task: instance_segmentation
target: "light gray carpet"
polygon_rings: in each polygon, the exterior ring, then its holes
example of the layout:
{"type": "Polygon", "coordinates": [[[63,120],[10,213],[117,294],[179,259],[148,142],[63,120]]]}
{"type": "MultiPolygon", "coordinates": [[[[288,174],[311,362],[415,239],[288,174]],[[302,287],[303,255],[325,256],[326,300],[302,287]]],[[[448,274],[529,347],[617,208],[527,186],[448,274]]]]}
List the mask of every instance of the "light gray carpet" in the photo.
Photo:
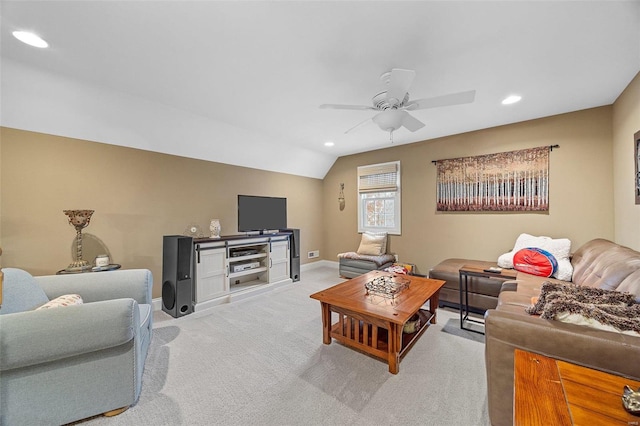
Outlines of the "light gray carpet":
{"type": "Polygon", "coordinates": [[[82,424],[92,425],[408,425],[488,425],[483,351],[485,344],[441,331],[448,320],[457,318],[457,312],[439,310],[439,322],[428,329],[401,362],[399,375],[390,374],[386,364],[334,342],[330,345],[322,344],[320,303],[308,297],[313,293],[342,281],[333,267],[324,266],[303,272],[301,281],[289,287],[177,319],[166,316],[157,322],[144,373],[142,393],[139,402],[121,415],[111,418],[97,417],[82,424]]]}
{"type": "MultiPolygon", "coordinates": [[[[442,331],[447,333],[468,339],[478,342],[483,343],[485,342],[485,338],[484,334],[477,333],[475,332],[460,328],[460,322],[459,315],[456,311],[456,317],[448,319],[444,325],[442,331]]],[[[473,329],[478,330],[483,330],[483,326],[480,326],[474,323],[464,326],[467,328],[473,327],[473,329]]]]}

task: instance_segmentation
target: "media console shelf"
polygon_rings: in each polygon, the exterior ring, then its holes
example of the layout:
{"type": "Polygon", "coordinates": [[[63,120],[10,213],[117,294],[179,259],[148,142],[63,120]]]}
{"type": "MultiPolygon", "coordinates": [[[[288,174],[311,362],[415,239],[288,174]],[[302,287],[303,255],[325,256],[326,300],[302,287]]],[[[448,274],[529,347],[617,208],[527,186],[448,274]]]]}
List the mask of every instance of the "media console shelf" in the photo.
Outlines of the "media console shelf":
{"type": "Polygon", "coordinates": [[[230,236],[217,239],[203,238],[194,240],[194,248],[195,278],[193,303],[195,312],[217,305],[257,294],[257,292],[267,291],[293,282],[290,276],[290,247],[289,234],[278,234],[254,236],[230,236]]]}

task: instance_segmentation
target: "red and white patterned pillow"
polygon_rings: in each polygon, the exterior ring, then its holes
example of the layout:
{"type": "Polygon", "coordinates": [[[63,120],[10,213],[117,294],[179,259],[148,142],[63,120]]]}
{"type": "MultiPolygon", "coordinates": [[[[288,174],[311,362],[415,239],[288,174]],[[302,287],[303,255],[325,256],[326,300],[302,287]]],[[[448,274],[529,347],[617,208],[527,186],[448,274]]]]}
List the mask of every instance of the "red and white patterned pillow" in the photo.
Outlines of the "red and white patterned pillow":
{"type": "Polygon", "coordinates": [[[83,300],[79,294],[69,294],[67,295],[63,295],[56,298],[52,300],[37,308],[36,310],[53,308],[69,306],[74,305],[79,305],[83,304],[83,300]]]}
{"type": "Polygon", "coordinates": [[[514,254],[513,259],[514,269],[537,276],[548,277],[552,276],[556,271],[558,266],[558,262],[552,254],[540,248],[531,247],[522,249],[514,254]]]}

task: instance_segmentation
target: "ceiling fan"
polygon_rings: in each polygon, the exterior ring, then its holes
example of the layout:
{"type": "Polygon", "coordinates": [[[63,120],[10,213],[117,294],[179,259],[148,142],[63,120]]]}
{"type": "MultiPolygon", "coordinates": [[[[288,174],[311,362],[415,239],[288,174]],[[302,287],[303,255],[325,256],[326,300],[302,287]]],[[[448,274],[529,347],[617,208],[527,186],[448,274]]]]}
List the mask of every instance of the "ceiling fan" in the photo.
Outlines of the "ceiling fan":
{"type": "Polygon", "coordinates": [[[327,104],[320,105],[320,108],[327,109],[370,110],[379,111],[379,113],[349,129],[344,133],[348,133],[371,121],[378,125],[382,130],[390,133],[390,139],[393,143],[393,132],[403,126],[413,133],[426,125],[408,113],[410,111],[454,105],[469,103],[473,102],[475,97],[475,90],[455,93],[429,98],[410,100],[408,90],[415,78],[415,70],[393,69],[389,72],[384,73],[379,77],[387,86],[386,90],[375,95],[372,99],[373,106],[357,105],[327,104]]]}

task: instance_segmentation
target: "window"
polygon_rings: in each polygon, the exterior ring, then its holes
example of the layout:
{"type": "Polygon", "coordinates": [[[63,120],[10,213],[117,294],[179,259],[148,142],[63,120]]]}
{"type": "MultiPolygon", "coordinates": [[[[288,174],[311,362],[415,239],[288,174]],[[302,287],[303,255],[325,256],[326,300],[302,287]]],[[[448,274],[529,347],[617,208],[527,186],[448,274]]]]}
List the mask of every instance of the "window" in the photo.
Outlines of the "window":
{"type": "Polygon", "coordinates": [[[359,195],[358,206],[358,232],[384,232],[397,235],[401,234],[401,199],[400,176],[400,161],[358,167],[358,191],[359,195]]]}

